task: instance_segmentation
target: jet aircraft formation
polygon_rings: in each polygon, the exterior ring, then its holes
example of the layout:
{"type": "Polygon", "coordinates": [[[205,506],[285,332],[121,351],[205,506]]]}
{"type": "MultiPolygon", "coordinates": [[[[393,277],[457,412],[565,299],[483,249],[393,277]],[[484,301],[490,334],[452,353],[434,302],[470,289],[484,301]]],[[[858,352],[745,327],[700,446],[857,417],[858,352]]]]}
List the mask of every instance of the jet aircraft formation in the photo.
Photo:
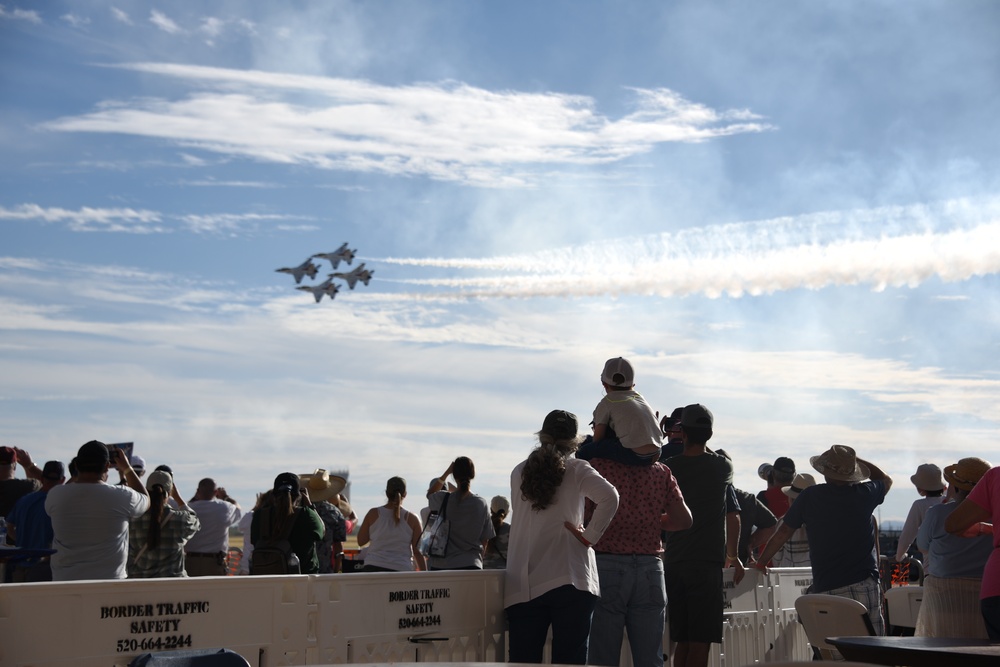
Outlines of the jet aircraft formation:
{"type": "Polygon", "coordinates": [[[341,288],[332,282],[335,277],[344,280],[350,289],[354,289],[358,280],[367,286],[375,270],[366,269],[364,263],[346,273],[336,271],[341,261],[351,266],[357,250],[348,249],[348,243],[344,242],[339,248],[332,252],[315,254],[296,267],[276,269],[276,272],[287,273],[294,277],[298,290],[311,292],[318,304],[325,293],[332,301],[341,288]],[[319,266],[311,261],[315,259],[321,259],[329,261],[334,272],[329,274],[327,279],[317,285],[299,285],[305,275],[314,280],[319,270],[319,266]]]}

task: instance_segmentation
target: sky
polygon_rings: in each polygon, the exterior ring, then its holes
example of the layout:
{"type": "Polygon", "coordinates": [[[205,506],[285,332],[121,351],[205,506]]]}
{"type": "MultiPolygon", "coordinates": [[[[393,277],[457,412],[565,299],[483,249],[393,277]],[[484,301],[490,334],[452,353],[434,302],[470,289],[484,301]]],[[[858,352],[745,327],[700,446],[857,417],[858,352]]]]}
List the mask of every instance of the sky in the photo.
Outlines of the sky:
{"type": "MultiPolygon", "coordinates": [[[[945,466],[970,455],[998,463],[1000,291],[1000,5],[983,1],[847,2],[491,2],[205,1],[176,3],[2,0],[0,14],[0,416],[3,443],[25,447],[36,461],[69,460],[86,440],[132,441],[149,466],[169,464],[185,497],[210,476],[247,508],[281,471],[348,470],[357,513],[384,502],[385,480],[399,474],[410,482],[409,509],[423,507],[425,486],[459,455],[475,461],[474,492],[510,496],[509,471],[529,453],[547,411],[574,411],[585,426],[603,393],[599,378],[605,359],[624,355],[635,365],[637,390],[661,413],[697,401],[715,413],[714,445],[732,454],[739,488],[761,490],[757,466],[785,455],[810,472],[809,459],[836,443],[850,445],[897,481],[880,511],[883,521],[903,519],[917,494],[909,479],[922,461],[945,466]],[[278,270],[346,243],[369,270],[373,279],[318,303],[278,270]]],[[[328,261],[320,264],[316,285],[333,272],[328,261]]]]}

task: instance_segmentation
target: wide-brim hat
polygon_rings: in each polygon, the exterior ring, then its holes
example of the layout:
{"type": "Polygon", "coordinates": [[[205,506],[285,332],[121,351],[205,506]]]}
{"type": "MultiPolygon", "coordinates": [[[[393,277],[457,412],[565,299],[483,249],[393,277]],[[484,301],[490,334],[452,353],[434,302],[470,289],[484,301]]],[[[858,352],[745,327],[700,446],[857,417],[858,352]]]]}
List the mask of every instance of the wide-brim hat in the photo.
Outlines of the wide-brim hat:
{"type": "Polygon", "coordinates": [[[808,473],[797,473],[792,481],[791,485],[782,487],[782,492],[790,498],[794,499],[806,488],[816,485],[815,477],[808,473]]]}
{"type": "Polygon", "coordinates": [[[932,463],[926,463],[919,465],[914,475],[909,478],[916,488],[926,491],[939,491],[945,488],[941,469],[936,465],[932,463]]]}
{"type": "Polygon", "coordinates": [[[870,476],[870,471],[867,466],[857,461],[856,453],[854,449],[848,446],[834,444],[829,450],[818,456],[810,457],[810,463],[813,468],[828,478],[833,480],[853,483],[862,481],[870,476]]]}
{"type": "Polygon", "coordinates": [[[308,489],[310,499],[314,501],[321,501],[328,500],[343,491],[347,483],[346,479],[337,475],[330,475],[325,469],[316,469],[312,474],[299,474],[300,486],[308,489]]]}
{"type": "Polygon", "coordinates": [[[960,460],[955,464],[947,466],[944,471],[944,476],[946,480],[957,488],[964,491],[971,491],[986,473],[992,467],[990,463],[977,457],[968,457],[960,460]]]}

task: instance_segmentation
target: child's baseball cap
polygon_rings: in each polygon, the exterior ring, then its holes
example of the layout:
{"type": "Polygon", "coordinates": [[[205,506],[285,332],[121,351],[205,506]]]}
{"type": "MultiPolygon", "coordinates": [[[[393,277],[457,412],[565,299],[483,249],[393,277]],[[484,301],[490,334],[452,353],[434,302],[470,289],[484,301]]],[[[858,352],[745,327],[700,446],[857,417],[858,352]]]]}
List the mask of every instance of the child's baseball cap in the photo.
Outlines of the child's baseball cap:
{"type": "Polygon", "coordinates": [[[602,381],[610,386],[621,388],[629,388],[633,386],[634,382],[634,371],[629,361],[621,356],[616,358],[610,359],[606,362],[602,376],[602,381]]]}

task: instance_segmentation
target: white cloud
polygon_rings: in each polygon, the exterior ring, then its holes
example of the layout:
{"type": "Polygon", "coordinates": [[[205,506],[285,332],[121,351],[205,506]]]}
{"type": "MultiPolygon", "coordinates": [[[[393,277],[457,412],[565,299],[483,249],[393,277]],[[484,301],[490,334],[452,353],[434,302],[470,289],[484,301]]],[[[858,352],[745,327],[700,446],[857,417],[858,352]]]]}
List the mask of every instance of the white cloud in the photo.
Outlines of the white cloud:
{"type": "Polygon", "coordinates": [[[113,16],[116,20],[124,24],[129,25],[134,25],[131,19],[127,13],[120,9],[116,7],[111,7],[110,9],[113,16]]]}
{"type": "Polygon", "coordinates": [[[55,207],[45,208],[36,204],[23,204],[12,208],[0,207],[0,220],[37,220],[47,223],[64,222],[71,231],[88,232],[122,232],[146,234],[171,231],[160,225],[161,219],[160,214],[152,211],[127,208],[99,208],[83,207],[76,211],[55,207]]]}
{"type": "Polygon", "coordinates": [[[185,146],[284,164],[302,163],[328,169],[429,177],[491,187],[522,186],[533,181],[532,171],[546,165],[596,165],[614,162],[646,152],[662,142],[698,142],[740,133],[764,131],[771,128],[747,111],[715,111],[665,89],[633,91],[638,99],[636,110],[617,120],[596,112],[591,98],[554,93],[494,92],[459,83],[421,84],[396,87],[376,85],[367,81],[168,64],[146,63],[126,66],[137,71],[176,77],[211,89],[176,101],[146,98],[125,102],[109,102],[93,113],[51,121],[46,127],[60,131],[109,132],[168,139],[185,146]]]}
{"type": "Polygon", "coordinates": [[[149,21],[162,30],[170,34],[177,34],[184,31],[171,19],[163,13],[155,9],[150,12],[149,21]]]}
{"type": "Polygon", "coordinates": [[[187,225],[190,230],[196,233],[233,233],[245,230],[248,225],[253,225],[253,223],[295,219],[312,219],[311,217],[279,214],[235,214],[223,213],[221,214],[192,214],[181,216],[181,220],[187,225]]]}
{"type": "Polygon", "coordinates": [[[37,24],[42,24],[41,18],[37,11],[31,10],[25,10],[15,7],[9,11],[4,5],[0,5],[0,19],[21,20],[37,24]]]}
{"type": "Polygon", "coordinates": [[[80,28],[91,23],[90,19],[85,17],[81,17],[71,13],[67,13],[60,18],[76,28],[80,28]]]}

